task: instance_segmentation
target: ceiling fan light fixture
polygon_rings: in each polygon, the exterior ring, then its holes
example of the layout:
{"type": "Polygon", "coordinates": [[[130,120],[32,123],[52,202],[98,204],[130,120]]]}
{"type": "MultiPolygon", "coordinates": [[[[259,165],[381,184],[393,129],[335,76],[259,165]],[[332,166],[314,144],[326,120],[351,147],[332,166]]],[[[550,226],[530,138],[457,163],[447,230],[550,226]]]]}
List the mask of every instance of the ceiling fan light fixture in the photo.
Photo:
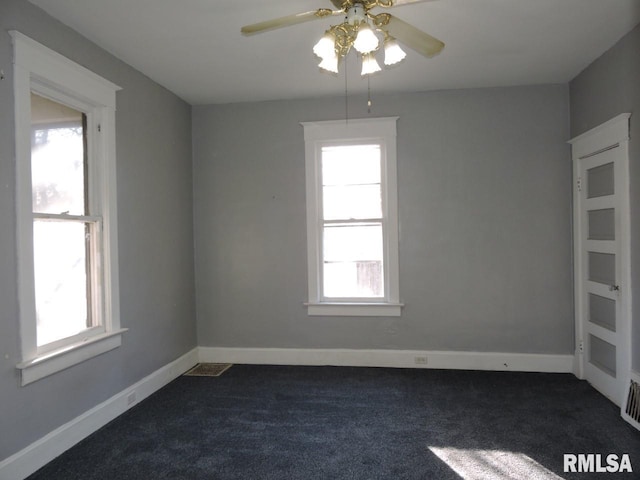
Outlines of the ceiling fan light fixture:
{"type": "Polygon", "coordinates": [[[327,56],[323,58],[319,65],[318,64],[319,68],[325,71],[336,74],[338,73],[338,68],[339,58],[335,51],[334,51],[332,55],[327,56]]]}
{"type": "Polygon", "coordinates": [[[406,53],[400,46],[396,39],[392,37],[388,36],[384,42],[384,64],[388,66],[396,64],[402,61],[406,57],[406,53]]]}
{"type": "Polygon", "coordinates": [[[371,52],[377,49],[379,45],[379,40],[369,25],[365,22],[360,24],[358,29],[358,33],[354,42],[353,46],[358,52],[362,54],[366,54],[371,52]]]}
{"type": "Polygon", "coordinates": [[[381,68],[374,56],[373,53],[367,53],[362,56],[362,68],[361,75],[364,76],[372,74],[381,71],[381,68]]]}
{"type": "Polygon", "coordinates": [[[378,7],[387,8],[406,4],[423,2],[429,0],[330,0],[335,9],[323,8],[281,17],[244,26],[240,29],[243,35],[251,35],[319,19],[331,17],[343,17],[341,23],[330,26],[313,47],[313,52],[320,60],[319,67],[322,71],[338,74],[341,61],[345,57],[345,69],[347,56],[353,48],[362,62],[362,75],[367,76],[379,72],[381,68],[374,56],[383,43],[384,49],[384,66],[392,66],[402,61],[407,56],[396,39],[390,36],[390,31],[405,46],[428,58],[438,55],[445,46],[443,42],[408,23],[386,12],[376,14],[373,10],[378,7]]]}
{"type": "Polygon", "coordinates": [[[335,35],[328,30],[324,35],[316,44],[313,49],[314,54],[323,60],[327,58],[335,55],[335,35]]]}

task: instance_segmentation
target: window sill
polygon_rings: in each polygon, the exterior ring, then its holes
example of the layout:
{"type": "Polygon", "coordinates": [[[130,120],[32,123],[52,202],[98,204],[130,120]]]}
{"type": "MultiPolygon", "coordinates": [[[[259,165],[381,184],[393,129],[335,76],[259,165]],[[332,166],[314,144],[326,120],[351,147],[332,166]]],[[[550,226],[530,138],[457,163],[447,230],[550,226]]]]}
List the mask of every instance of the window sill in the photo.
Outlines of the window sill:
{"type": "Polygon", "coordinates": [[[121,343],[122,334],[128,329],[120,329],[118,330],[106,333],[89,338],[84,341],[69,345],[54,351],[48,352],[33,359],[20,363],[15,367],[21,371],[21,385],[24,386],[50,375],[58,372],[119,347],[121,343]]]}
{"type": "Polygon", "coordinates": [[[404,305],[399,303],[332,303],[325,302],[321,303],[304,303],[308,308],[308,316],[360,316],[383,317],[394,317],[401,316],[401,310],[404,305]]]}

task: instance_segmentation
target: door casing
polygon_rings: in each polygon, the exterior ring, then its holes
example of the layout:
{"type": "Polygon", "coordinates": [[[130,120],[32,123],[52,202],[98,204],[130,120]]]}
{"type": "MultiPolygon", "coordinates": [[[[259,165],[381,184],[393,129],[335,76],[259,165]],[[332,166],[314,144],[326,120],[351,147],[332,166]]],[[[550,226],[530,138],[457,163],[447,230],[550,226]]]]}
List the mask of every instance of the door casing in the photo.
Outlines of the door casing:
{"type": "Polygon", "coordinates": [[[619,194],[618,205],[620,222],[616,232],[619,236],[618,251],[621,259],[617,262],[619,269],[616,273],[616,281],[620,289],[617,300],[620,304],[616,330],[619,340],[615,347],[621,349],[616,368],[617,392],[609,397],[618,406],[622,406],[631,366],[631,304],[630,238],[629,169],[629,129],[630,113],[623,113],[571,140],[573,168],[574,297],[575,325],[575,340],[574,373],[579,378],[589,380],[587,373],[587,333],[586,329],[587,315],[585,309],[585,268],[583,260],[583,250],[586,242],[583,238],[584,219],[582,215],[582,181],[581,174],[583,161],[610,149],[616,151],[616,186],[619,194]]]}

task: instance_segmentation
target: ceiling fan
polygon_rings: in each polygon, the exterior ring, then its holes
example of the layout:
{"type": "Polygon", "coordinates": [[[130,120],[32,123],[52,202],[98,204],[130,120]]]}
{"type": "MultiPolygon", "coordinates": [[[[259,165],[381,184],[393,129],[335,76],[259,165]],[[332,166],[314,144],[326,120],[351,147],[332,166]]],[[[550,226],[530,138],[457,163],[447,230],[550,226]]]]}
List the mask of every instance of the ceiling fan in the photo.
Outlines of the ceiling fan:
{"type": "Polygon", "coordinates": [[[342,23],[330,27],[314,48],[314,53],[322,60],[319,65],[321,69],[334,73],[338,72],[339,61],[348,54],[352,47],[362,56],[362,75],[368,75],[381,70],[374,56],[380,45],[376,32],[380,32],[384,37],[385,65],[392,65],[401,61],[406,55],[396,40],[424,56],[429,58],[438,54],[444,47],[444,43],[404,21],[386,12],[376,13],[370,11],[377,7],[386,8],[429,1],[432,0],[330,0],[336,10],[325,8],[286,16],[241,27],[242,34],[251,35],[327,17],[340,16],[344,19],[342,23]]]}

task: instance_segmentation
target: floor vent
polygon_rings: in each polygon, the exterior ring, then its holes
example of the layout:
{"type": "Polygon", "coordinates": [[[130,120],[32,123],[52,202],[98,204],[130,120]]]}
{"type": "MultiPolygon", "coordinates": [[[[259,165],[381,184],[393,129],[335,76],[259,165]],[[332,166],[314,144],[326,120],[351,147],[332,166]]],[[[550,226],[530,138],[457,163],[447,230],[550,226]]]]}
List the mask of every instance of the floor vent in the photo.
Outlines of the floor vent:
{"type": "Polygon", "coordinates": [[[630,376],[629,389],[624,409],[622,413],[623,418],[640,431],[640,376],[636,373],[632,372],[630,376]]]}
{"type": "Polygon", "coordinates": [[[212,363],[200,363],[184,374],[186,376],[199,376],[214,377],[218,377],[232,366],[232,364],[212,363]]]}

